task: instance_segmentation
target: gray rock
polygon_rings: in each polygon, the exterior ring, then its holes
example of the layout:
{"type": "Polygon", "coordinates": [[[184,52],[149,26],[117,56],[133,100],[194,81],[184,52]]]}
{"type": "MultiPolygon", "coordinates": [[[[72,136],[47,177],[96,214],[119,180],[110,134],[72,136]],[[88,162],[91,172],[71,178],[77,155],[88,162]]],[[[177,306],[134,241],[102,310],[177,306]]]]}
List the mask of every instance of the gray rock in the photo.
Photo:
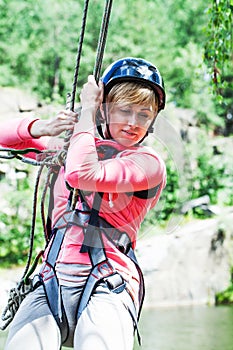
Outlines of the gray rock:
{"type": "MultiPolygon", "coordinates": [[[[200,304],[215,304],[215,294],[229,287],[231,274],[230,275],[231,258],[233,251],[232,242],[233,234],[230,230],[230,225],[226,224],[227,229],[222,230],[219,218],[203,220],[197,220],[178,229],[173,234],[162,234],[146,240],[140,240],[138,246],[138,259],[144,272],[146,287],[145,305],[150,307],[191,305],[200,304]]],[[[227,214],[227,219],[232,222],[233,212],[227,214]]]]}

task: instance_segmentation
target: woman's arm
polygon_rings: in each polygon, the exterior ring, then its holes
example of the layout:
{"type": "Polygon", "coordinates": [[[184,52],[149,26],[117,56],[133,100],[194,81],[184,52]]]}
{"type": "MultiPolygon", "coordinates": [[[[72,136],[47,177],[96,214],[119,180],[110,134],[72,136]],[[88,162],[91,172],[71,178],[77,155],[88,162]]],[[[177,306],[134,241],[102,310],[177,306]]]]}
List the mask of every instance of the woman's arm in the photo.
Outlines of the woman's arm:
{"type": "Polygon", "coordinates": [[[31,137],[36,138],[38,138],[44,136],[57,136],[61,134],[62,132],[73,129],[76,121],[77,121],[77,113],[67,110],[63,110],[58,113],[55,117],[47,120],[41,120],[39,119],[33,122],[29,130],[31,137]]]}
{"type": "Polygon", "coordinates": [[[41,150],[45,149],[47,145],[50,138],[47,136],[56,136],[65,131],[73,128],[77,117],[76,113],[69,111],[62,111],[55,117],[48,120],[41,120],[37,118],[20,118],[2,122],[0,126],[0,146],[9,148],[22,149],[32,147],[41,150]]]}
{"type": "Polygon", "coordinates": [[[165,183],[166,172],[164,163],[159,156],[154,153],[147,152],[142,148],[137,151],[129,149],[126,154],[116,158],[100,161],[98,159],[93,135],[86,133],[81,134],[75,134],[72,139],[67,157],[66,168],[66,180],[72,187],[90,191],[109,192],[130,192],[139,191],[155,187],[161,183],[165,183]]]}
{"type": "Polygon", "coordinates": [[[40,150],[44,149],[47,143],[47,139],[42,138],[40,139],[34,139],[30,133],[30,128],[33,124],[37,122],[38,119],[34,118],[19,118],[5,121],[0,124],[0,144],[2,147],[9,148],[22,149],[30,147],[36,148],[40,150]]]}

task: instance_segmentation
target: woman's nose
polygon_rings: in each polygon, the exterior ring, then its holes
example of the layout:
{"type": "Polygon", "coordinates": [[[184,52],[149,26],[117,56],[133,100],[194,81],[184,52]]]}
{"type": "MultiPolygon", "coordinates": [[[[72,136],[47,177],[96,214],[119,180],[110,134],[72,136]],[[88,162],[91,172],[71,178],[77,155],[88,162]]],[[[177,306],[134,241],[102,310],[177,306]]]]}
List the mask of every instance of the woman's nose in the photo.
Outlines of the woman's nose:
{"type": "Polygon", "coordinates": [[[137,124],[137,117],[136,113],[132,113],[128,118],[128,125],[136,126],[137,124]]]}

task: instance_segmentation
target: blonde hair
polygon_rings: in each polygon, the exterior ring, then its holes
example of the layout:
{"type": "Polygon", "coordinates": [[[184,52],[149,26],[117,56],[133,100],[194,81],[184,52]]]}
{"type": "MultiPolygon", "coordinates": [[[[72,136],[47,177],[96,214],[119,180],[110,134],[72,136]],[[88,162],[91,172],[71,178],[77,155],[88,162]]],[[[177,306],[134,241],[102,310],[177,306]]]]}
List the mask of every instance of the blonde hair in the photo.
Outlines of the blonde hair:
{"type": "Polygon", "coordinates": [[[152,106],[153,110],[157,113],[158,109],[158,99],[153,89],[145,85],[135,82],[121,82],[123,83],[118,83],[112,87],[112,88],[106,97],[106,102],[109,103],[116,103],[125,102],[131,104],[148,105],[152,106]]]}

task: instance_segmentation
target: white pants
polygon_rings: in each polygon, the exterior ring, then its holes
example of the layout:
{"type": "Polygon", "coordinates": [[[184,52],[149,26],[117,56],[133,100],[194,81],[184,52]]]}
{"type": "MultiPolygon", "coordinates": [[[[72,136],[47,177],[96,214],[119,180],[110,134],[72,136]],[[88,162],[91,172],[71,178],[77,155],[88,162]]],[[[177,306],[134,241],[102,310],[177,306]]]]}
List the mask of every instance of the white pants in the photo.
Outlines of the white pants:
{"type": "Polygon", "coordinates": [[[72,347],[76,350],[133,350],[134,330],[132,318],[124,305],[127,304],[127,298],[122,302],[125,293],[115,294],[103,285],[99,285],[93,294],[86,308],[83,312],[77,323],[76,319],[77,305],[81,290],[73,287],[66,287],[62,288],[62,296],[68,322],[68,326],[65,330],[58,326],[48,306],[43,286],[41,286],[27,296],[21,305],[11,325],[6,345],[5,350],[60,350],[62,345],[72,347]],[[62,343],[62,337],[68,332],[68,337],[63,345],[62,343]]]}

